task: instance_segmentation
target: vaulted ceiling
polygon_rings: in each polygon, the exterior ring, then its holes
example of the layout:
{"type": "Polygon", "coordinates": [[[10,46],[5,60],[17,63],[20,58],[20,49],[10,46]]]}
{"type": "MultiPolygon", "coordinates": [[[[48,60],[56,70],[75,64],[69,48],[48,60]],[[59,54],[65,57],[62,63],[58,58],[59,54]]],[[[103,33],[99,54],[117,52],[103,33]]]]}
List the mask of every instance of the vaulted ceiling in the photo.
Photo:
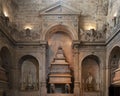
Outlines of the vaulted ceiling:
{"type": "MultiPolygon", "coordinates": [[[[37,33],[35,34],[34,34],[36,39],[36,34],[39,38],[40,34],[38,35],[42,29],[41,30],[43,21],[44,22],[42,18],[41,17],[42,12],[52,13],[53,11],[53,15],[56,12],[60,12],[60,10],[65,10],[61,12],[67,12],[75,12],[80,16],[79,20],[80,18],[79,23],[80,23],[78,27],[82,28],[83,30],[87,30],[87,26],[91,24],[92,26],[97,27],[94,29],[99,30],[101,30],[102,26],[108,21],[110,21],[109,18],[113,18],[112,17],[115,12],[114,11],[118,6],[116,8],[115,4],[116,4],[115,2],[119,3],[120,1],[118,0],[81,0],[0,0],[0,1],[2,5],[2,9],[4,12],[9,18],[11,23],[14,24],[15,24],[15,28],[20,32],[22,32],[26,29],[24,28],[32,28],[32,32],[37,33]],[[107,15],[110,14],[110,16],[107,15]]],[[[67,14],[69,13],[65,13],[67,14]]]]}
{"type": "Polygon", "coordinates": [[[72,7],[77,10],[79,10],[79,11],[82,17],[83,16],[89,17],[93,20],[90,21],[95,21],[99,18],[96,16],[101,15],[106,15],[107,13],[107,7],[109,6],[106,6],[108,2],[106,1],[108,0],[3,0],[3,2],[7,2],[2,5],[8,5],[6,6],[8,7],[3,9],[8,12],[6,13],[11,17],[11,21],[17,24],[20,27],[17,29],[21,29],[22,30],[27,24],[32,25],[33,25],[36,30],[39,26],[38,25],[39,22],[40,24],[39,11],[50,6],[53,6],[54,4],[62,2],[68,6],[72,7]]]}

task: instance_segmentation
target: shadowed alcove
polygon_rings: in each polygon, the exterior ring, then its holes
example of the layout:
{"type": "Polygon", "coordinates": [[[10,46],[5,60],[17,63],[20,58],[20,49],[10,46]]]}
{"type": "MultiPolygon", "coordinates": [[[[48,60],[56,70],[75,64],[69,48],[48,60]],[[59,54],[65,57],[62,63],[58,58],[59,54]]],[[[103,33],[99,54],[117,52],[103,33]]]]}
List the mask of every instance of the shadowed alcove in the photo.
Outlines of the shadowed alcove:
{"type": "Polygon", "coordinates": [[[19,61],[19,63],[20,67],[19,65],[20,71],[19,69],[20,76],[19,74],[20,77],[20,81],[19,79],[20,85],[20,87],[19,87],[21,91],[37,91],[39,88],[39,64],[36,58],[30,55],[27,55],[23,56],[19,61]]]}
{"type": "MultiPolygon", "coordinates": [[[[54,62],[54,60],[55,58],[59,59],[62,57],[58,58],[57,57],[57,55],[60,54],[66,56],[64,57],[65,61],[65,62],[69,63],[67,64],[69,65],[65,66],[67,65],[63,66],[61,64],[58,69],[60,68],[64,68],[63,69],[61,72],[65,73],[63,75],[67,74],[66,73],[64,69],[65,67],[66,66],[67,67],[68,66],[70,70],[70,74],[72,75],[71,77],[71,79],[70,88],[71,86],[70,93],[74,92],[73,91],[73,64],[72,49],[72,39],[70,35],[69,36],[68,32],[65,32],[62,30],[59,31],[59,27],[58,30],[57,30],[54,32],[49,33],[49,35],[47,39],[48,43],[48,49],[47,62],[48,60],[46,68],[47,70],[47,83],[48,93],[50,93],[50,80],[51,76],[50,78],[49,76],[51,72],[50,71],[52,67],[51,68],[52,64],[50,63],[54,62]],[[61,49],[62,53],[60,51],[61,49]]],[[[56,92],[54,93],[65,93],[65,80],[64,82],[60,81],[59,80],[58,78],[55,79],[59,81],[59,83],[55,84],[55,86],[56,92]],[[62,84],[60,83],[62,82],[62,84]]],[[[57,74],[57,70],[55,69],[53,69],[56,74],[57,74]]],[[[66,70],[67,72],[67,69],[66,70]]]]}
{"type": "Polygon", "coordinates": [[[0,74],[1,72],[0,77],[0,81],[4,83],[2,84],[1,82],[2,86],[1,84],[0,86],[4,88],[2,90],[4,95],[5,95],[9,94],[7,93],[9,89],[12,89],[13,85],[13,81],[12,83],[13,78],[11,68],[12,70],[12,63],[11,54],[8,48],[6,47],[2,47],[1,51],[0,52],[0,60],[1,58],[0,67],[0,74]]]}
{"type": "Polygon", "coordinates": [[[84,93],[92,93],[97,94],[94,92],[99,92],[100,90],[100,70],[99,65],[100,67],[100,62],[98,57],[94,55],[90,55],[86,57],[85,57],[83,61],[82,62],[82,89],[84,93]]]}

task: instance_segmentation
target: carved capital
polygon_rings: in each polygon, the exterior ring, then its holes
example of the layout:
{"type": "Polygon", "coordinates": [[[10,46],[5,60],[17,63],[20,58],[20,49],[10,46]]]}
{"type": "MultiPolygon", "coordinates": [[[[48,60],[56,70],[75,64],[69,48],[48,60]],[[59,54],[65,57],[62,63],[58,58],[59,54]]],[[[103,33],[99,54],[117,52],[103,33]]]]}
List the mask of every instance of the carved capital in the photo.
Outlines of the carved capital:
{"type": "Polygon", "coordinates": [[[41,44],[41,49],[43,54],[45,54],[47,50],[47,47],[48,45],[46,41],[42,41],[41,44]]]}
{"type": "Polygon", "coordinates": [[[79,52],[80,42],[78,41],[74,41],[72,47],[73,45],[74,54],[80,53],[79,52]]]}

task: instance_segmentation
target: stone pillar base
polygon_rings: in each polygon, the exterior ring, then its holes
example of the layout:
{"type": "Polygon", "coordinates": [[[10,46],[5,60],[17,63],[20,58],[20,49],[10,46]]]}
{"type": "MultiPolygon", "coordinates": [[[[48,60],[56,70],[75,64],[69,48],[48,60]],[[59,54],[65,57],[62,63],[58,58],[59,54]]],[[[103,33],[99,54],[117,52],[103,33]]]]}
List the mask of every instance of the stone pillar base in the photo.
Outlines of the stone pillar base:
{"type": "Polygon", "coordinates": [[[80,96],[80,89],[79,82],[75,82],[74,85],[74,96],[80,96]]]}
{"type": "Polygon", "coordinates": [[[47,96],[47,93],[46,82],[42,82],[41,85],[41,96],[47,96]]]}

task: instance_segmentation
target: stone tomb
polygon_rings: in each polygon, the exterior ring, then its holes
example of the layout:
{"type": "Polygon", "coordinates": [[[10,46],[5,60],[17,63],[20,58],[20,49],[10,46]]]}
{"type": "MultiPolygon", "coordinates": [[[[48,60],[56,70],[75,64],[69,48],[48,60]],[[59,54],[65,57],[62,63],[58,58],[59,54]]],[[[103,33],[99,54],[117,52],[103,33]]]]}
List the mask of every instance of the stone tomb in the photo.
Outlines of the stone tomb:
{"type": "Polygon", "coordinates": [[[66,60],[63,49],[60,47],[59,47],[56,54],[54,59],[52,63],[51,64],[49,78],[50,89],[50,93],[69,93],[71,92],[71,88],[70,86],[72,82],[71,81],[71,76],[72,78],[70,67],[69,69],[69,64],[66,60]]]}

